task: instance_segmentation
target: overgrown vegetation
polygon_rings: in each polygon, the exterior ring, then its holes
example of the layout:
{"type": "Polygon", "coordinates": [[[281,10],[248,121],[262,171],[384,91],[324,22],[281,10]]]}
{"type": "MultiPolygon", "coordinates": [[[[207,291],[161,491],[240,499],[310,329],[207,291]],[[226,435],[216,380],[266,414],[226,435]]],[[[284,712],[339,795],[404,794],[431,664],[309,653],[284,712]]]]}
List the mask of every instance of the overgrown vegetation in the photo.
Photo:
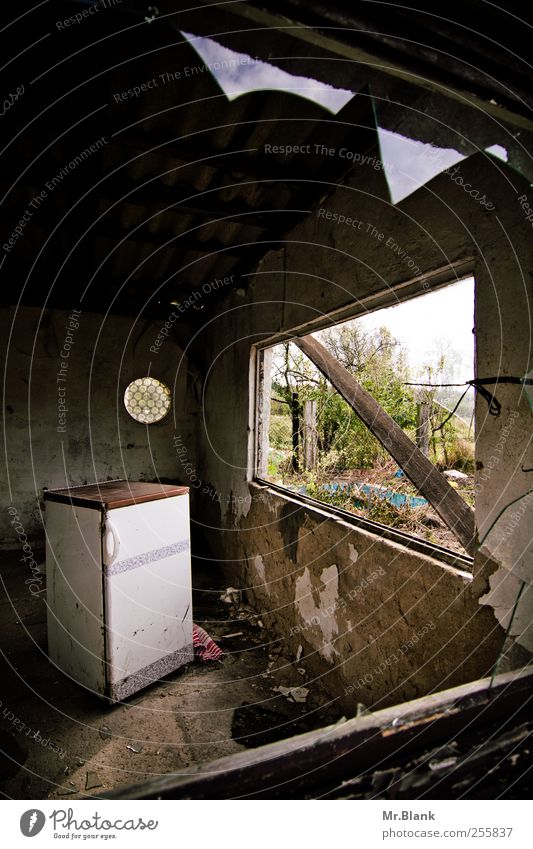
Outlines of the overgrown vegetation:
{"type": "MultiPolygon", "coordinates": [[[[401,473],[389,454],[327,380],[294,344],[285,343],[274,349],[268,475],[270,479],[323,501],[364,515],[373,520],[414,533],[436,542],[435,534],[440,522],[428,505],[414,508],[408,504],[392,503],[382,492],[400,492],[408,497],[417,495],[416,490],[401,473]],[[317,458],[313,468],[305,468],[303,457],[303,411],[306,401],[316,401],[316,428],[317,458]],[[376,489],[364,493],[356,486],[370,483],[376,489]],[[295,428],[297,432],[298,451],[294,450],[295,428]]],[[[454,469],[471,475],[474,467],[473,441],[467,425],[456,417],[449,418],[449,410],[436,397],[436,389],[430,388],[418,389],[407,384],[416,382],[408,369],[406,351],[385,327],[370,331],[362,331],[355,321],[317,334],[320,341],[378,402],[414,442],[417,433],[419,404],[428,404],[428,456],[441,470],[454,469]]],[[[420,381],[432,384],[446,382],[446,360],[441,356],[436,365],[425,368],[420,381]]]]}

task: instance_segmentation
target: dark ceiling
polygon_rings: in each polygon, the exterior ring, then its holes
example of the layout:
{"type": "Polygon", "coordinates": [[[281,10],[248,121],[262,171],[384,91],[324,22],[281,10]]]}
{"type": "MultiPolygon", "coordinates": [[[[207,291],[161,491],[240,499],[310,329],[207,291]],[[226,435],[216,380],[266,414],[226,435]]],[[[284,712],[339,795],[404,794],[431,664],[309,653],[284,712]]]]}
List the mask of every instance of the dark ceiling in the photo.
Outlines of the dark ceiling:
{"type": "MultiPolygon", "coordinates": [[[[397,85],[410,85],[402,75],[404,66],[440,85],[444,79],[479,96],[494,95],[503,107],[527,119],[529,78],[524,59],[526,25],[511,21],[511,3],[501,13],[488,3],[461,3],[461,25],[441,19],[437,28],[430,14],[377,3],[305,4],[299,0],[259,5],[236,3],[207,7],[201,2],[158,2],[157,7],[128,0],[100,0],[98,12],[89,12],[90,2],[50,2],[18,5],[4,28],[2,90],[5,94],[2,142],[2,301],[10,302],[149,316],[167,314],[170,302],[182,302],[206,283],[229,276],[237,288],[271,247],[281,244],[286,233],[348,174],[349,160],[316,154],[314,144],[368,154],[377,151],[374,109],[368,86],[371,75],[366,62],[342,61],[330,48],[331,40],[373,52],[400,69],[397,85]],[[234,50],[267,60],[294,73],[328,80],[358,93],[337,115],[293,94],[257,90],[230,101],[180,31],[212,36],[234,50]],[[308,156],[288,156],[270,151],[268,145],[308,145],[308,156]],[[483,12],[486,29],[466,30],[483,12]],[[475,64],[464,61],[470,42],[477,51],[475,64]],[[313,27],[296,29],[283,15],[313,27]],[[85,12],[82,18],[66,26],[63,21],[85,12]],[[309,43],[316,34],[329,40],[309,43]],[[500,26],[500,43],[491,41],[500,26]],[[425,49],[412,44],[421,39],[425,49]]],[[[446,4],[446,18],[453,17],[453,4],[446,4]]]]}

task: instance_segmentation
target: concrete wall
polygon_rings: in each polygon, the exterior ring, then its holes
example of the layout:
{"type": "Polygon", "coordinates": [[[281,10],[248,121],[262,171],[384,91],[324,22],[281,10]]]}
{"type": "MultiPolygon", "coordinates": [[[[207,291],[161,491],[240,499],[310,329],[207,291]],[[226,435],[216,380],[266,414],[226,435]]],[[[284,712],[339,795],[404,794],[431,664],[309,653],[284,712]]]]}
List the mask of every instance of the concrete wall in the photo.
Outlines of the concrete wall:
{"type": "MultiPolygon", "coordinates": [[[[517,198],[528,188],[526,182],[499,161],[477,154],[463,163],[454,179],[443,173],[394,208],[389,204],[382,172],[359,167],[349,185],[337,188],[320,206],[326,211],[358,218],[362,227],[345,226],[315,210],[288,235],[286,249],[269,252],[250,281],[246,295],[234,293],[226,301],[194,354],[203,374],[205,406],[198,461],[204,479],[223,496],[219,503],[205,503],[205,523],[214,529],[212,542],[232,581],[244,587],[263,618],[269,610],[282,647],[292,658],[298,643],[304,647],[310,674],[329,674],[336,695],[371,673],[373,682],[345,695],[371,704],[395,701],[485,675],[502,647],[504,634],[493,605],[478,604],[497,565],[481,554],[475,558],[474,579],[373,535],[371,541],[326,514],[316,517],[308,509],[297,523],[279,495],[268,491],[256,505],[250,479],[249,363],[251,347],[284,332],[317,328],[325,314],[345,315],[355,304],[372,309],[386,292],[422,294],[430,281],[438,281],[443,268],[452,281],[456,264],[474,270],[477,281],[477,373],[511,370],[526,373],[531,295],[531,231],[517,198]],[[375,677],[390,653],[430,620],[436,624],[405,656],[375,677]],[[348,592],[381,563],[385,573],[353,602],[348,592]],[[475,200],[457,179],[458,173],[490,201],[489,209],[475,200]],[[413,282],[403,249],[428,276],[413,282]],[[336,604],[336,599],[343,599],[347,606],[322,619],[319,611],[336,604]],[[293,631],[314,612],[320,623],[299,633],[293,631]],[[495,298],[507,308],[494,312],[489,303],[495,298]],[[397,252],[386,245],[389,237],[401,248],[397,252]]],[[[516,392],[497,388],[505,407],[500,420],[488,419],[485,401],[477,402],[478,462],[484,464],[510,408],[517,412],[515,431],[522,447],[531,429],[531,411],[516,392]]],[[[513,477],[516,458],[503,455],[500,467],[478,503],[477,524],[484,528],[503,484],[513,477]]],[[[524,571],[531,575],[531,556],[524,554],[524,571]]],[[[512,493],[525,486],[526,475],[513,486],[512,493]]]]}
{"type": "Polygon", "coordinates": [[[440,690],[489,671],[493,658],[493,633],[499,629],[488,612],[481,613],[470,591],[471,575],[343,521],[329,518],[328,512],[302,505],[292,498],[252,487],[253,498],[251,510],[241,524],[237,539],[243,565],[242,578],[250,601],[260,613],[263,623],[280,635],[279,645],[285,658],[293,662],[298,658],[307,671],[306,687],[319,675],[346,713],[354,713],[358,702],[377,708],[411,699],[431,689],[440,690]]]}
{"type": "Polygon", "coordinates": [[[179,476],[174,437],[179,433],[189,446],[189,456],[194,460],[194,407],[188,399],[188,360],[170,338],[160,347],[157,355],[150,351],[160,329],[160,323],[139,322],[123,317],[57,311],[5,308],[0,312],[0,328],[5,366],[4,418],[7,485],[2,491],[1,538],[4,546],[15,545],[16,537],[7,508],[13,505],[27,535],[39,545],[44,541],[40,503],[43,487],[54,488],[116,478],[150,481],[159,478],[187,481],[186,475],[179,476]],[[161,422],[148,427],[133,420],[126,411],[122,401],[125,388],[131,380],[149,374],[169,384],[173,395],[173,406],[170,414],[161,422]],[[59,388],[66,393],[60,397],[59,388]],[[61,400],[66,411],[60,409],[61,400]]]}
{"type": "MultiPolygon", "coordinates": [[[[484,555],[490,565],[490,591],[480,601],[493,609],[496,617],[506,631],[510,627],[510,650],[513,642],[533,654],[533,546],[532,539],[533,517],[533,387],[499,384],[487,387],[494,392],[502,407],[499,417],[489,416],[486,402],[478,397],[477,408],[478,430],[476,444],[477,473],[476,498],[481,560],[484,555]]],[[[479,327],[476,350],[478,376],[506,375],[533,378],[533,356],[531,351],[533,274],[531,259],[524,247],[533,241],[532,222],[527,222],[517,202],[518,212],[511,228],[504,226],[500,243],[491,246],[486,255],[487,262],[479,269],[476,320],[479,327]],[[498,253],[505,250],[509,239],[517,253],[504,274],[492,274],[498,253]]],[[[533,193],[528,191],[529,202],[533,204],[533,193]]]]}

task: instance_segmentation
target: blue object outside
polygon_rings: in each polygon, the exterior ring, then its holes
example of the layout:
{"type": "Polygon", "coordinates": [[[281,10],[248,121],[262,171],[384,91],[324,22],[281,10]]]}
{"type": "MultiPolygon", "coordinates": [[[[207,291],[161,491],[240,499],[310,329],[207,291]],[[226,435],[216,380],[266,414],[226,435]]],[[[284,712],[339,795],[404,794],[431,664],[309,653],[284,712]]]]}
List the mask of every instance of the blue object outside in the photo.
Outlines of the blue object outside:
{"type": "MultiPolygon", "coordinates": [[[[409,506],[410,508],[414,508],[427,505],[428,501],[424,497],[407,495],[375,484],[353,484],[345,482],[334,482],[327,484],[322,484],[321,489],[325,491],[335,493],[340,492],[353,493],[357,502],[357,494],[372,495],[376,495],[397,507],[409,506]]],[[[298,490],[305,495],[307,491],[305,485],[298,490]]]]}

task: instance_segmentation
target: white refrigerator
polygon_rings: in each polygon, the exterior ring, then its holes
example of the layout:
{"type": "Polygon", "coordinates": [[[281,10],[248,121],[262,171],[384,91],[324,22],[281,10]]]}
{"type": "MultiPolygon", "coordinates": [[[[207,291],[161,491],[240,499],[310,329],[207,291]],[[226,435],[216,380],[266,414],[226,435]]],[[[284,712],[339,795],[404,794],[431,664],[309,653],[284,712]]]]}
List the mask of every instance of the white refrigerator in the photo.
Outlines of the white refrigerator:
{"type": "Polygon", "coordinates": [[[97,695],[113,703],[124,699],[193,659],[189,502],[188,488],[126,481],[113,481],[86,486],[45,491],[48,653],[51,661],[64,673],[97,695]]]}

